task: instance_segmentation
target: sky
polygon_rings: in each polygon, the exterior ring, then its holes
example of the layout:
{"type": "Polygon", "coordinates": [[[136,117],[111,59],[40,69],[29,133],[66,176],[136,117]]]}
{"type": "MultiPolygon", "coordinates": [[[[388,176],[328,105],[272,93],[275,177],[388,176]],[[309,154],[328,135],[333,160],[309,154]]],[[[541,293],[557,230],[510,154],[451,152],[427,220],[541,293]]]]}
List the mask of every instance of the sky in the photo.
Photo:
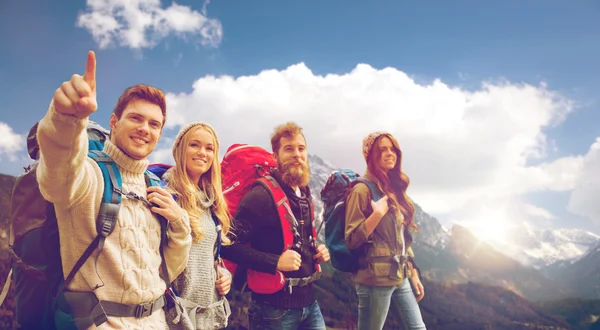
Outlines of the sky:
{"type": "Polygon", "coordinates": [[[544,0],[468,1],[301,1],[208,1],[114,0],[62,1],[0,0],[0,99],[0,173],[18,175],[29,162],[24,139],[31,126],[44,116],[54,91],[74,74],[84,74],[87,50],[97,52],[97,86],[99,110],[90,117],[106,127],[115,102],[124,89],[140,82],[158,87],[167,93],[168,113],[166,127],[151,162],[171,162],[171,144],[181,126],[198,119],[214,125],[221,143],[221,155],[233,143],[249,143],[269,148],[269,137],[276,125],[293,120],[304,128],[309,151],[337,166],[363,172],[366,166],[361,154],[362,137],[373,131],[387,130],[397,138],[403,151],[403,170],[411,179],[408,194],[427,212],[437,217],[447,227],[454,223],[463,223],[479,233],[499,233],[525,222],[539,228],[580,228],[600,234],[600,63],[600,2],[595,0],[567,1],[544,0]]]}

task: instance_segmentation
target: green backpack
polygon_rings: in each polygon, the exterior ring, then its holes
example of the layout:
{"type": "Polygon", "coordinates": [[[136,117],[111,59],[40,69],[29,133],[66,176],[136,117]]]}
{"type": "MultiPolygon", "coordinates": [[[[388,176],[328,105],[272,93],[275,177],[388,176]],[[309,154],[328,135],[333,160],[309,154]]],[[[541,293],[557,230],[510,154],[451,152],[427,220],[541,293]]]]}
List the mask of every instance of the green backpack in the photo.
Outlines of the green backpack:
{"type": "MultiPolygon", "coordinates": [[[[37,124],[30,130],[27,141],[29,155],[34,160],[15,181],[11,199],[11,204],[9,253],[13,264],[3,291],[7,291],[11,275],[14,282],[15,309],[16,319],[20,326],[27,329],[79,329],[86,328],[94,324],[98,326],[106,321],[108,315],[119,315],[124,307],[111,302],[98,302],[93,292],[85,293],[66,293],[65,288],[83,265],[94,252],[96,259],[101,251],[106,238],[114,230],[123,193],[121,175],[115,162],[101,150],[110,133],[98,124],[90,121],[87,128],[89,140],[89,157],[96,161],[102,172],[104,180],[104,192],[97,220],[98,234],[79,259],[68,275],[63,274],[59,245],[59,233],[53,204],[43,198],[39,189],[36,177],[36,169],[39,162],[39,147],[36,140],[37,124]]],[[[150,306],[139,305],[133,306],[135,316],[143,317],[157,309],[150,306]]],[[[147,170],[145,174],[147,186],[159,186],[159,179],[147,170]]],[[[166,243],[166,221],[161,221],[161,257],[162,245],[166,243]]],[[[162,270],[167,273],[163,257],[162,270]]]]}

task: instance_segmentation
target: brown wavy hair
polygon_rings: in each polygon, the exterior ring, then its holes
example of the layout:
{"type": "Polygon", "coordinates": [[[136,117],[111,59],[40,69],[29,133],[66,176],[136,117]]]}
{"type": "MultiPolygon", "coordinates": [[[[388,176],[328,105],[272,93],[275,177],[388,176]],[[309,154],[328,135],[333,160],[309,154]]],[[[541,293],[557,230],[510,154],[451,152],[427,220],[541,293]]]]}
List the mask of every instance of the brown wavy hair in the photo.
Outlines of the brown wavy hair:
{"type": "Polygon", "coordinates": [[[388,201],[390,208],[396,211],[400,211],[404,217],[404,224],[417,232],[418,228],[414,222],[414,217],[415,209],[413,203],[407,195],[406,191],[410,183],[410,179],[402,170],[402,152],[396,139],[390,134],[383,134],[375,139],[373,146],[370,150],[367,157],[367,171],[376,179],[378,187],[389,197],[388,201]],[[380,164],[382,153],[379,144],[384,137],[389,138],[394,146],[394,151],[397,157],[395,166],[386,173],[380,164]]]}

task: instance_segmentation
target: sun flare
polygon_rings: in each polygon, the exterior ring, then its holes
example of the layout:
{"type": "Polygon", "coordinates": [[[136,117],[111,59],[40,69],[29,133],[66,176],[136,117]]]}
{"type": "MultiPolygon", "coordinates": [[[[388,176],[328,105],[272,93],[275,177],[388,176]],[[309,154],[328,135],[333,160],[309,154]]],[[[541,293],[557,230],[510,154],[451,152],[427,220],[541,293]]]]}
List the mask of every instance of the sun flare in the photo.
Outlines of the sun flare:
{"type": "Polygon", "coordinates": [[[469,223],[468,227],[479,240],[490,243],[494,241],[496,242],[505,243],[510,239],[509,235],[510,225],[508,219],[499,212],[489,210],[483,213],[473,221],[469,223]]]}

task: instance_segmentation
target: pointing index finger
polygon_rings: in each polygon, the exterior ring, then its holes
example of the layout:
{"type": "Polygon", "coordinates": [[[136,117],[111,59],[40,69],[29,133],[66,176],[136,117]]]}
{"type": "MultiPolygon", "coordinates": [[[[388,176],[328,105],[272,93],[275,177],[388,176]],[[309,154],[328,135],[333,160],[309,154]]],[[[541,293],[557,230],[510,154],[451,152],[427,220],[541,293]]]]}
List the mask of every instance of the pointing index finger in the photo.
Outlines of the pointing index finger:
{"type": "Polygon", "coordinates": [[[95,54],[93,51],[89,51],[88,53],[86,65],[86,71],[84,76],[84,80],[88,83],[93,92],[94,89],[95,91],[96,79],[96,59],[95,54]]]}

